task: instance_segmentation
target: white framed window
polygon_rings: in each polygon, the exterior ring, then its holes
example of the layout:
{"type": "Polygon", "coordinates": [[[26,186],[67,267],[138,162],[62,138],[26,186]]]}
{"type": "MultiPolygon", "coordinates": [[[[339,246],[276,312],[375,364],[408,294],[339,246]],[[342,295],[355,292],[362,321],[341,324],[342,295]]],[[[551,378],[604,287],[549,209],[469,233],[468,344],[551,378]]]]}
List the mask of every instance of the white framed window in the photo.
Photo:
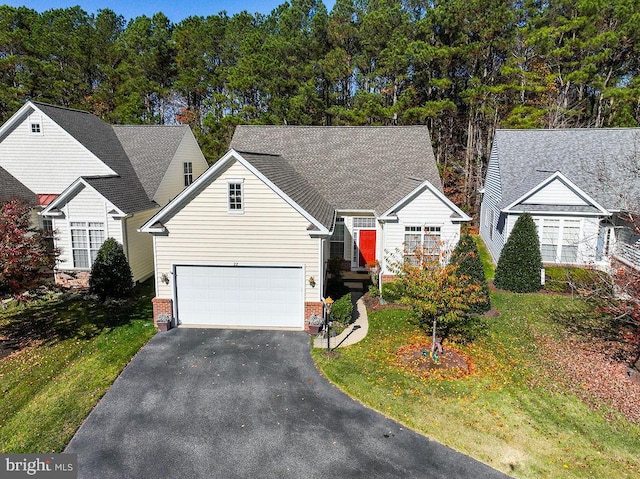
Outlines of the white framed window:
{"type": "Polygon", "coordinates": [[[71,231],[72,251],[73,262],[74,268],[87,269],[91,267],[97,255],[99,249],[105,241],[105,231],[103,222],[71,222],[70,227],[71,231]]]}
{"type": "Polygon", "coordinates": [[[231,213],[243,213],[244,209],[243,186],[243,180],[228,180],[228,211],[231,213]]]}
{"type": "Polygon", "coordinates": [[[361,229],[376,229],[376,217],[353,217],[353,227],[361,229]]]}
{"type": "Polygon", "coordinates": [[[540,218],[533,218],[537,228],[540,241],[540,250],[543,262],[548,263],[577,263],[578,259],[581,225],[581,219],[553,218],[540,218]]]}
{"type": "Polygon", "coordinates": [[[189,186],[193,181],[193,167],[192,162],[184,162],[183,164],[184,178],[184,186],[189,186]]]}
{"type": "Polygon", "coordinates": [[[439,260],[441,251],[441,226],[405,226],[404,242],[405,252],[404,256],[406,260],[414,263],[417,262],[415,251],[421,248],[424,254],[424,258],[433,261],[439,260]]]}
{"type": "Polygon", "coordinates": [[[42,235],[46,242],[49,248],[52,250],[54,249],[54,231],[53,222],[52,218],[41,217],[41,225],[42,235]]]}
{"type": "Polygon", "coordinates": [[[38,135],[42,134],[42,128],[41,123],[36,121],[32,121],[31,123],[30,121],[30,133],[38,135]]]}
{"type": "Polygon", "coordinates": [[[336,222],[334,227],[334,231],[330,239],[330,258],[336,258],[334,257],[343,258],[344,256],[345,229],[344,218],[336,218],[336,222]]]}

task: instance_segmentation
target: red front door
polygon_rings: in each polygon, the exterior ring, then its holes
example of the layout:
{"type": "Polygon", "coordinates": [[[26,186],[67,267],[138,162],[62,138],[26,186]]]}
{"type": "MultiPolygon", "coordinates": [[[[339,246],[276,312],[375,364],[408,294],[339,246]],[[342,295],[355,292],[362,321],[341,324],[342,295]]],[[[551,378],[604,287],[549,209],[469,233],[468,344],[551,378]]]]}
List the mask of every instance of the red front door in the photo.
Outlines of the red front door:
{"type": "Polygon", "coordinates": [[[375,262],[376,258],[376,230],[359,230],[359,249],[360,253],[359,258],[359,266],[364,268],[366,264],[375,262]]]}

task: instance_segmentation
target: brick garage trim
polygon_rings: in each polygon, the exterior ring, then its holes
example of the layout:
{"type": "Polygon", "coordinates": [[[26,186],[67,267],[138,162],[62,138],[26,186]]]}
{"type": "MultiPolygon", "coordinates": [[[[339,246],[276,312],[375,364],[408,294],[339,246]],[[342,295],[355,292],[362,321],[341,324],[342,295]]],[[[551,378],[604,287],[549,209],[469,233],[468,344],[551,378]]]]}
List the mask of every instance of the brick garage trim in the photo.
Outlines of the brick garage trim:
{"type": "Polygon", "coordinates": [[[172,299],[162,298],[156,298],[158,297],[152,299],[154,324],[157,326],[157,319],[160,314],[167,314],[171,317],[173,317],[173,305],[172,299]]]}
{"type": "Polygon", "coordinates": [[[305,311],[304,316],[305,320],[304,323],[304,327],[305,331],[308,331],[308,322],[310,317],[315,314],[315,315],[322,316],[323,314],[323,302],[305,302],[305,311]]]}

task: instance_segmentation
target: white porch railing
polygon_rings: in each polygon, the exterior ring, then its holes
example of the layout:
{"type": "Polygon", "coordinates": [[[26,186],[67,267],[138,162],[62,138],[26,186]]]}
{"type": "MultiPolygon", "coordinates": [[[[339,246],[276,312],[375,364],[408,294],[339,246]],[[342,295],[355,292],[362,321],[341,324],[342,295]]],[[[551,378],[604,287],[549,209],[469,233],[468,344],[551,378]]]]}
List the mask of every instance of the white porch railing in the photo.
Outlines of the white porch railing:
{"type": "Polygon", "coordinates": [[[614,249],[614,257],[635,268],[640,269],[640,247],[632,245],[618,241],[614,249]]]}

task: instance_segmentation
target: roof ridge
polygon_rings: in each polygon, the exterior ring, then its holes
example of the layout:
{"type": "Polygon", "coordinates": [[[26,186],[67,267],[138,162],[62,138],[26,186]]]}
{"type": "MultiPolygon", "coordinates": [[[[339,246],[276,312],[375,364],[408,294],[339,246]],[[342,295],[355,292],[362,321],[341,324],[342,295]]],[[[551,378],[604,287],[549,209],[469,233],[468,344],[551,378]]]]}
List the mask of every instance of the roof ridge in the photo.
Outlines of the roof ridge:
{"type": "Polygon", "coordinates": [[[174,125],[166,125],[146,124],[142,124],[138,125],[134,124],[112,124],[111,126],[115,128],[187,128],[190,126],[184,124],[174,125]]]}
{"type": "Polygon", "coordinates": [[[89,115],[96,116],[94,113],[84,110],[52,104],[45,102],[33,100],[30,100],[31,103],[35,105],[42,105],[47,107],[59,109],[74,112],[81,113],[89,115]]]}
{"type": "Polygon", "coordinates": [[[500,131],[509,132],[548,132],[571,131],[628,131],[639,130],[640,132],[640,127],[576,127],[572,128],[569,127],[565,128],[533,128],[529,129],[525,128],[497,128],[496,132],[500,131]]]}

